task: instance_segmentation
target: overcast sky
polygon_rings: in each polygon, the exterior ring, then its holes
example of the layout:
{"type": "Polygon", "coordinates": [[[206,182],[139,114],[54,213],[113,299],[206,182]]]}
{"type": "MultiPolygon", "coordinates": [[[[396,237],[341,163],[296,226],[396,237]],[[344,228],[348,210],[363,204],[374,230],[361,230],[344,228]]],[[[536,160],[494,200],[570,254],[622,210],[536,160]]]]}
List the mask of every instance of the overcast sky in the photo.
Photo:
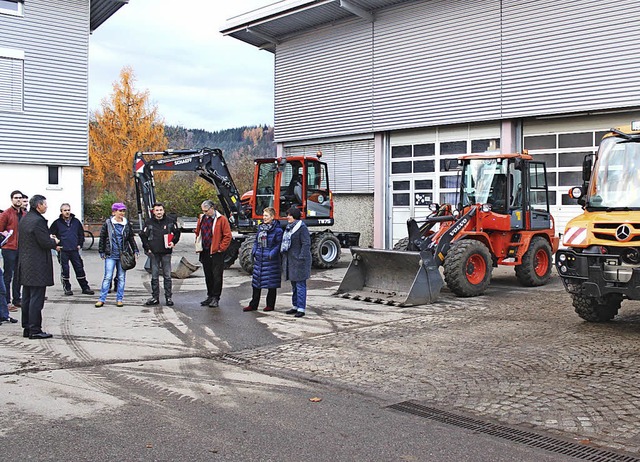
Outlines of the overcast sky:
{"type": "Polygon", "coordinates": [[[99,109],[102,99],[109,96],[123,66],[131,65],[137,79],[136,86],[137,90],[149,90],[152,103],[156,104],[166,124],[214,131],[246,125],[273,124],[273,54],[232,38],[222,36],[219,31],[230,17],[273,3],[276,0],[238,0],[234,1],[190,0],[131,0],[90,36],[89,110],[99,109]]]}

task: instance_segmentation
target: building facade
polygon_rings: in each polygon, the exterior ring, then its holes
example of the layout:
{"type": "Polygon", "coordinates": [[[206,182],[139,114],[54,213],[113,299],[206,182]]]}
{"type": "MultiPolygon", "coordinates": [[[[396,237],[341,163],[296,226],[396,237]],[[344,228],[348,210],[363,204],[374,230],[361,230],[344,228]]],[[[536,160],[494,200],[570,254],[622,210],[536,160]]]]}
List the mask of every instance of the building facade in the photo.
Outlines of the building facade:
{"type": "Polygon", "coordinates": [[[68,201],[76,214],[82,215],[82,168],[88,165],[88,58],[90,33],[117,11],[127,1],[113,0],[0,0],[0,210],[10,206],[10,192],[17,189],[28,195],[41,194],[47,197],[50,208],[47,218],[52,219],[58,215],[58,204],[68,201]]]}
{"type": "MultiPolygon", "coordinates": [[[[636,71],[639,58],[631,52],[638,29],[637,20],[611,21],[612,11],[602,2],[566,0],[531,1],[511,0],[357,0],[321,1],[287,0],[229,19],[222,33],[275,53],[275,138],[283,155],[308,149],[321,149],[334,170],[332,187],[336,193],[337,224],[371,226],[372,245],[387,248],[406,235],[406,218],[427,216],[429,202],[454,202],[457,177],[444,169],[445,161],[463,154],[487,152],[512,152],[528,149],[535,159],[546,160],[552,210],[558,231],[581,209],[567,194],[570,187],[581,184],[581,164],[585,155],[595,152],[604,131],[640,118],[640,77],[636,71]],[[347,209],[347,217],[341,217],[340,201],[352,202],[360,194],[364,206],[347,209]]],[[[640,3],[624,0],[615,7],[632,19],[640,10],[640,3]]]]}

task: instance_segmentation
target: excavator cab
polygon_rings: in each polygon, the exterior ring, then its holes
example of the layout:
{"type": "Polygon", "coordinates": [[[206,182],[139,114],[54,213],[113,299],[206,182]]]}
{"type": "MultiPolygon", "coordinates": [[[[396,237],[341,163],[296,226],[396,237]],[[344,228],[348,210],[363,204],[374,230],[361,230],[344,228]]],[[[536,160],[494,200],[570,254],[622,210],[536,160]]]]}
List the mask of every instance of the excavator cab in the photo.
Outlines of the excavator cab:
{"type": "Polygon", "coordinates": [[[325,225],[333,225],[333,205],[331,192],[329,188],[328,169],[327,164],[314,157],[296,156],[277,159],[257,159],[255,168],[254,189],[257,193],[253,196],[252,219],[261,220],[263,209],[272,206],[280,220],[285,220],[287,211],[292,207],[300,208],[302,218],[308,226],[325,225]]]}

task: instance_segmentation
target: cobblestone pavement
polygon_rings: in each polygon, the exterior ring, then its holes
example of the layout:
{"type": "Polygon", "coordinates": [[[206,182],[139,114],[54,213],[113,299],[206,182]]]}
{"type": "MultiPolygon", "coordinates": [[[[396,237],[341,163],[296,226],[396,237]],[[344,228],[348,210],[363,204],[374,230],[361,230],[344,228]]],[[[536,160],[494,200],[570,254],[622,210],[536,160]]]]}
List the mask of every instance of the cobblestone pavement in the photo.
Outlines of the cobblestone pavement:
{"type": "MultiPolygon", "coordinates": [[[[640,389],[638,385],[640,346],[640,303],[626,301],[614,323],[587,324],[573,312],[570,299],[555,274],[551,284],[541,288],[523,288],[518,285],[511,268],[495,270],[491,287],[485,296],[464,300],[444,291],[435,305],[409,308],[381,307],[380,311],[394,311],[397,318],[375,324],[355,326],[330,333],[292,340],[276,346],[233,353],[260,370],[278,371],[351,388],[393,402],[411,399],[434,406],[457,409],[479,416],[492,418],[504,423],[539,429],[599,445],[634,452],[640,450],[640,389]]],[[[376,305],[348,300],[337,305],[324,296],[329,289],[310,290],[310,306],[304,322],[314,324],[320,318],[339,318],[345,310],[366,312],[376,305]]]]}

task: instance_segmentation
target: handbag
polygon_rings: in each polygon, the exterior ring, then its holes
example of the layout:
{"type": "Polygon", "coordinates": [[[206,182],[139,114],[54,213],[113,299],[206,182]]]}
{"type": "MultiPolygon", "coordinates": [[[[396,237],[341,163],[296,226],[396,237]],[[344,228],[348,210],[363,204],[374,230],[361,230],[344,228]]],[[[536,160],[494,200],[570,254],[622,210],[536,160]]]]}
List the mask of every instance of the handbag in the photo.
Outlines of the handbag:
{"type": "Polygon", "coordinates": [[[202,238],[202,234],[198,234],[200,235],[196,236],[195,243],[195,251],[197,252],[201,252],[203,251],[202,238]]]}

